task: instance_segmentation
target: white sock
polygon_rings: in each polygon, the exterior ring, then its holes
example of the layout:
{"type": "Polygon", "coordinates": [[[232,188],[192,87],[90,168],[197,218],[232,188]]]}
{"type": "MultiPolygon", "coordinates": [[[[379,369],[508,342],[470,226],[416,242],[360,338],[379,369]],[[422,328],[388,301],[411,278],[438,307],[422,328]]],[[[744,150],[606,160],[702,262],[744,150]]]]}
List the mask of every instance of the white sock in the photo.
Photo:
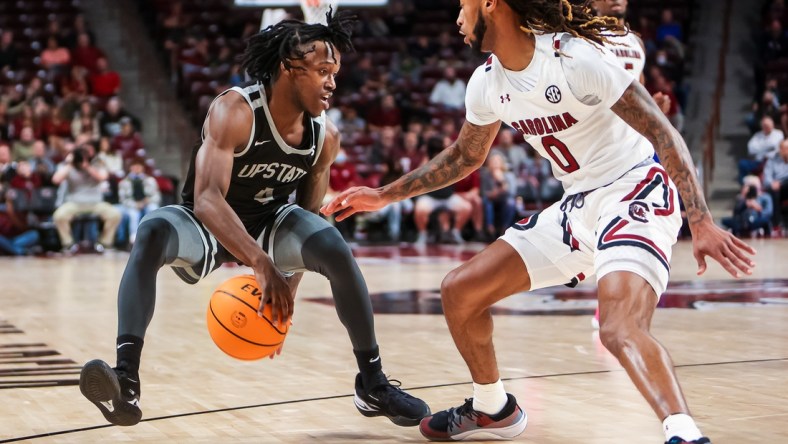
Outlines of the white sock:
{"type": "Polygon", "coordinates": [[[688,414],[674,414],[668,416],[663,422],[663,429],[667,440],[675,436],[677,436],[686,441],[693,441],[702,437],[701,433],[694,421],[688,414]]]}
{"type": "Polygon", "coordinates": [[[506,404],[508,399],[502,382],[500,379],[494,383],[488,384],[481,384],[473,383],[474,392],[473,401],[473,409],[490,415],[494,415],[500,412],[506,404]]]}

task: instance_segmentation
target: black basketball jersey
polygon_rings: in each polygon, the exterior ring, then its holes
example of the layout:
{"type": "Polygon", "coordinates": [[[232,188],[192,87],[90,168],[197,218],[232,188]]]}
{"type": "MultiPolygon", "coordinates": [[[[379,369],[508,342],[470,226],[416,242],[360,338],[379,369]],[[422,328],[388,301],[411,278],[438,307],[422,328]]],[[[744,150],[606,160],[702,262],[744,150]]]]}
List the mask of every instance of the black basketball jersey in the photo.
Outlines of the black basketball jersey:
{"type": "MultiPolygon", "coordinates": [[[[313,119],[305,113],[304,120],[304,132],[302,143],[297,147],[291,147],[283,140],[276,128],[267,105],[264,87],[261,83],[252,82],[228,89],[216,98],[233,91],[241,94],[252,109],[254,117],[250,138],[244,150],[235,154],[232,170],[232,177],[226,197],[226,201],[239,217],[247,230],[256,239],[262,231],[265,221],[283,205],[288,203],[289,196],[295,191],[299,183],[311,170],[321,151],[325,136],[325,115],[313,119]]],[[[195,161],[199,146],[193,149],[189,170],[182,193],[184,205],[193,209],[194,203],[194,181],[195,161]]]]}

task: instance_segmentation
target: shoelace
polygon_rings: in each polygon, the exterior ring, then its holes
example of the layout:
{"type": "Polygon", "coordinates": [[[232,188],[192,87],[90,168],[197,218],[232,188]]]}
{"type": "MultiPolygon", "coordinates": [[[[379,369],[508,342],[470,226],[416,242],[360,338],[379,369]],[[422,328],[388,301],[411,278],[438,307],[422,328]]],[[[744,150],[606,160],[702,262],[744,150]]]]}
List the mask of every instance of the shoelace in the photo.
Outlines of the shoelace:
{"type": "Polygon", "coordinates": [[[374,387],[370,392],[397,393],[405,394],[400,387],[402,384],[400,380],[394,379],[390,379],[386,375],[386,381],[374,387]]]}
{"type": "Polygon", "coordinates": [[[450,430],[461,426],[464,417],[475,421],[479,417],[479,413],[473,409],[473,398],[467,398],[462,406],[450,409],[449,415],[448,426],[450,430]]]}

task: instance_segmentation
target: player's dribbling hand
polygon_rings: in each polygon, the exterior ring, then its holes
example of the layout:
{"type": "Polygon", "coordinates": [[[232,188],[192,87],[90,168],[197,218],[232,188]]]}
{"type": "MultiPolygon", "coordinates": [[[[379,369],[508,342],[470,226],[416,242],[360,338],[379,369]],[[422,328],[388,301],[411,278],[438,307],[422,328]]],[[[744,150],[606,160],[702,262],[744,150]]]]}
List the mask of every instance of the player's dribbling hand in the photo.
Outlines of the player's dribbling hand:
{"type": "Polygon", "coordinates": [[[749,256],[757,253],[754,249],[728,232],[723,230],[717,226],[710,220],[699,222],[700,226],[693,227],[692,233],[693,241],[693,253],[698,263],[698,275],[703,274],[707,268],[705,256],[710,256],[722,265],[724,269],[738,279],[740,271],[748,275],[752,273],[752,268],[756,265],[749,256]]]}
{"type": "Polygon", "coordinates": [[[384,207],[389,203],[380,194],[379,189],[373,189],[366,187],[354,187],[346,190],[339,194],[330,202],[322,207],[320,211],[322,214],[327,216],[339,212],[336,217],[336,221],[341,221],[346,219],[356,213],[364,211],[376,211],[384,207]]]}
{"type": "Polygon", "coordinates": [[[272,322],[274,326],[284,325],[289,321],[293,314],[294,306],[294,294],[292,288],[285,278],[268,258],[262,265],[254,268],[255,277],[263,293],[258,310],[258,315],[263,316],[264,308],[265,304],[270,302],[272,306],[272,322]]]}

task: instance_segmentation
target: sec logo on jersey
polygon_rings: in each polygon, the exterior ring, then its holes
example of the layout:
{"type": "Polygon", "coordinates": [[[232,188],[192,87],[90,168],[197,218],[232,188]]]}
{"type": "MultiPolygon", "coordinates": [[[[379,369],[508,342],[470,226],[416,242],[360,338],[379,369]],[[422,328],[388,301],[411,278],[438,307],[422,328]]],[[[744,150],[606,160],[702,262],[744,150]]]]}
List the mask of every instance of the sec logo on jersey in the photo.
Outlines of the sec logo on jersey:
{"type": "Polygon", "coordinates": [[[561,102],[561,92],[559,88],[555,85],[551,85],[546,89],[545,94],[546,99],[550,102],[554,104],[561,102]]]}

